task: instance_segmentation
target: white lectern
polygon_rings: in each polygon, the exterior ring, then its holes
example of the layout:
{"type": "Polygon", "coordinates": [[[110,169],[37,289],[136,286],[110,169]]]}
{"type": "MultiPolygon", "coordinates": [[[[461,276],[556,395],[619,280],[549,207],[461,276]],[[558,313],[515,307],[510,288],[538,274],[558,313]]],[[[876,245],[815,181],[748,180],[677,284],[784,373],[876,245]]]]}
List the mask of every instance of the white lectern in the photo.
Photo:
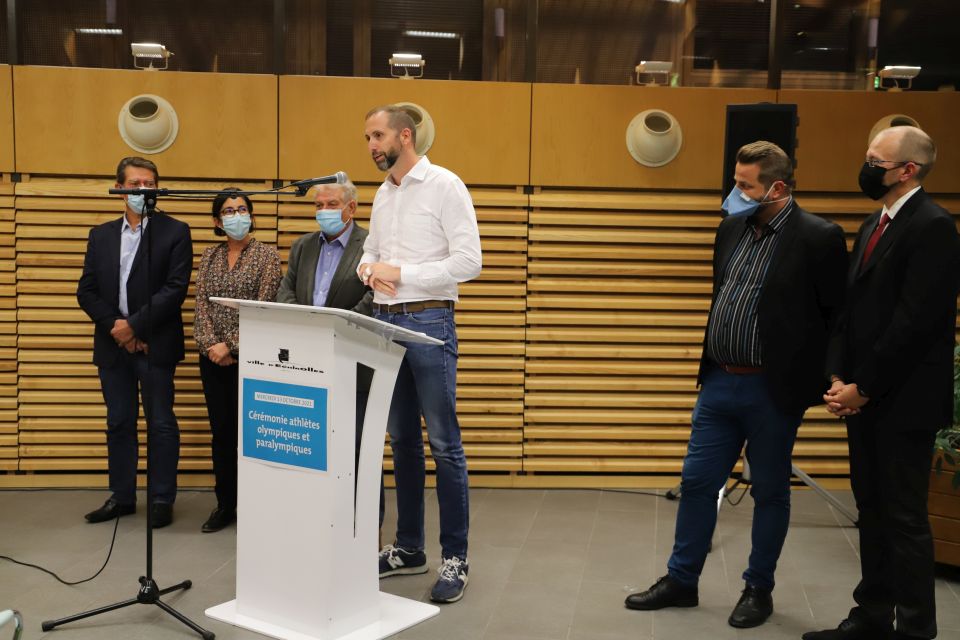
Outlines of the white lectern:
{"type": "Polygon", "coordinates": [[[210,300],[239,309],[242,346],[240,361],[236,599],[205,610],[208,617],[284,640],[380,640],[437,614],[436,606],[379,592],[377,562],[379,488],[387,417],[396,377],[405,349],[393,340],[441,344],[435,339],[348,310],[220,298],[210,300]],[[358,366],[373,369],[358,457],[355,452],[358,366]]]}

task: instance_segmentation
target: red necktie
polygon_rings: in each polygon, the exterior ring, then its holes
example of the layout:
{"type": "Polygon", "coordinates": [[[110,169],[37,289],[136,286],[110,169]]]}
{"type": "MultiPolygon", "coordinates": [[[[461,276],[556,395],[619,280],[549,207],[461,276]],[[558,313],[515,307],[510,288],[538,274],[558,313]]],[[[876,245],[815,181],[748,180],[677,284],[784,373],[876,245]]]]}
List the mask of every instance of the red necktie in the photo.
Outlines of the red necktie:
{"type": "Polygon", "coordinates": [[[866,246],[861,264],[861,269],[866,265],[885,228],[890,221],[889,216],[884,212],[881,217],[878,225],[871,235],[866,246]]]}

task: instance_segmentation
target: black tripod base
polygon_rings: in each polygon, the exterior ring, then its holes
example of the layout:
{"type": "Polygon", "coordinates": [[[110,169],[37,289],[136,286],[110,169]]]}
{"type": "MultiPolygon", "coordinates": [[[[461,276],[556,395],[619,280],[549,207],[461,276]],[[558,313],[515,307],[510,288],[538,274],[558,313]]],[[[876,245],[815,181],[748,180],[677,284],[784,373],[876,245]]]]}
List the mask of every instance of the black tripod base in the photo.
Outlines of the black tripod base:
{"type": "Polygon", "coordinates": [[[58,626],[136,604],[154,604],[199,634],[205,640],[214,640],[216,634],[201,627],[165,603],[160,600],[160,596],[176,591],[189,589],[192,585],[191,580],[186,580],[176,585],[160,590],[154,580],[141,576],[139,580],[141,586],[136,597],[116,603],[55,620],[44,621],[41,626],[43,631],[49,631],[58,626]]]}

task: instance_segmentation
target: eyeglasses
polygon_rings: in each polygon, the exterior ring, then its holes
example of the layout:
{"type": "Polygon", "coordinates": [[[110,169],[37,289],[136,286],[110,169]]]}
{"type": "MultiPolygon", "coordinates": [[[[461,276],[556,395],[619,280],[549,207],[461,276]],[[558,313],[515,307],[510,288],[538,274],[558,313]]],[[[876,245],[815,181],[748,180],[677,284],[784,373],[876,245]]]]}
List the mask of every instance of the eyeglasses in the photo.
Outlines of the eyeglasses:
{"type": "Polygon", "coordinates": [[[247,214],[249,211],[246,206],[241,205],[241,206],[235,208],[231,207],[227,207],[222,209],[220,213],[222,217],[228,217],[232,216],[236,214],[247,214]]]}
{"type": "Polygon", "coordinates": [[[904,165],[911,163],[917,166],[923,166],[922,164],[911,160],[903,161],[896,161],[877,159],[867,159],[866,162],[867,165],[872,168],[880,166],[883,164],[894,164],[895,166],[889,168],[897,168],[904,165]]]}

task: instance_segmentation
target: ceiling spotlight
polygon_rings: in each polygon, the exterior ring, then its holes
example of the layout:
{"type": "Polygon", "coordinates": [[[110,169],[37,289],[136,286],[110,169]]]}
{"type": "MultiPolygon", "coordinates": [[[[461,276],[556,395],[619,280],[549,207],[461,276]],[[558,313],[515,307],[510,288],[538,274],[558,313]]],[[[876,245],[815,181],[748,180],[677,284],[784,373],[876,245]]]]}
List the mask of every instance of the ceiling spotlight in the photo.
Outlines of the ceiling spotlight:
{"type": "Polygon", "coordinates": [[[454,32],[426,31],[428,30],[404,30],[403,35],[411,37],[436,38],[439,39],[457,39],[461,36],[454,32]]]}
{"type": "Polygon", "coordinates": [[[122,29],[118,28],[74,28],[74,33],[81,35],[93,35],[116,36],[122,35],[123,33],[122,29]]]}
{"type": "Polygon", "coordinates": [[[168,65],[168,60],[170,56],[174,55],[173,52],[169,52],[164,45],[155,43],[131,43],[131,50],[134,60],[134,67],[139,69],[156,70],[166,69],[168,65]],[[163,60],[163,66],[154,66],[154,62],[163,60]]]}
{"type": "Polygon", "coordinates": [[[658,84],[656,79],[658,75],[662,77],[662,84],[666,85],[669,84],[669,76],[672,70],[672,61],[641,61],[635,68],[637,84],[641,84],[640,77],[643,74],[647,74],[652,77],[650,85],[654,85],[658,84]]]}
{"type": "Polygon", "coordinates": [[[391,76],[403,79],[408,79],[419,78],[423,76],[423,70],[425,65],[425,61],[420,54],[394,53],[392,57],[388,60],[390,67],[391,76]],[[419,73],[411,74],[411,70],[419,70],[419,73]]]}
{"type": "Polygon", "coordinates": [[[901,88],[910,89],[912,85],[912,80],[919,75],[922,67],[916,66],[886,66],[877,73],[880,87],[891,89],[899,89],[901,88]],[[901,87],[898,80],[906,80],[906,87],[901,87]],[[893,84],[884,84],[885,79],[891,79],[893,84]]]}

